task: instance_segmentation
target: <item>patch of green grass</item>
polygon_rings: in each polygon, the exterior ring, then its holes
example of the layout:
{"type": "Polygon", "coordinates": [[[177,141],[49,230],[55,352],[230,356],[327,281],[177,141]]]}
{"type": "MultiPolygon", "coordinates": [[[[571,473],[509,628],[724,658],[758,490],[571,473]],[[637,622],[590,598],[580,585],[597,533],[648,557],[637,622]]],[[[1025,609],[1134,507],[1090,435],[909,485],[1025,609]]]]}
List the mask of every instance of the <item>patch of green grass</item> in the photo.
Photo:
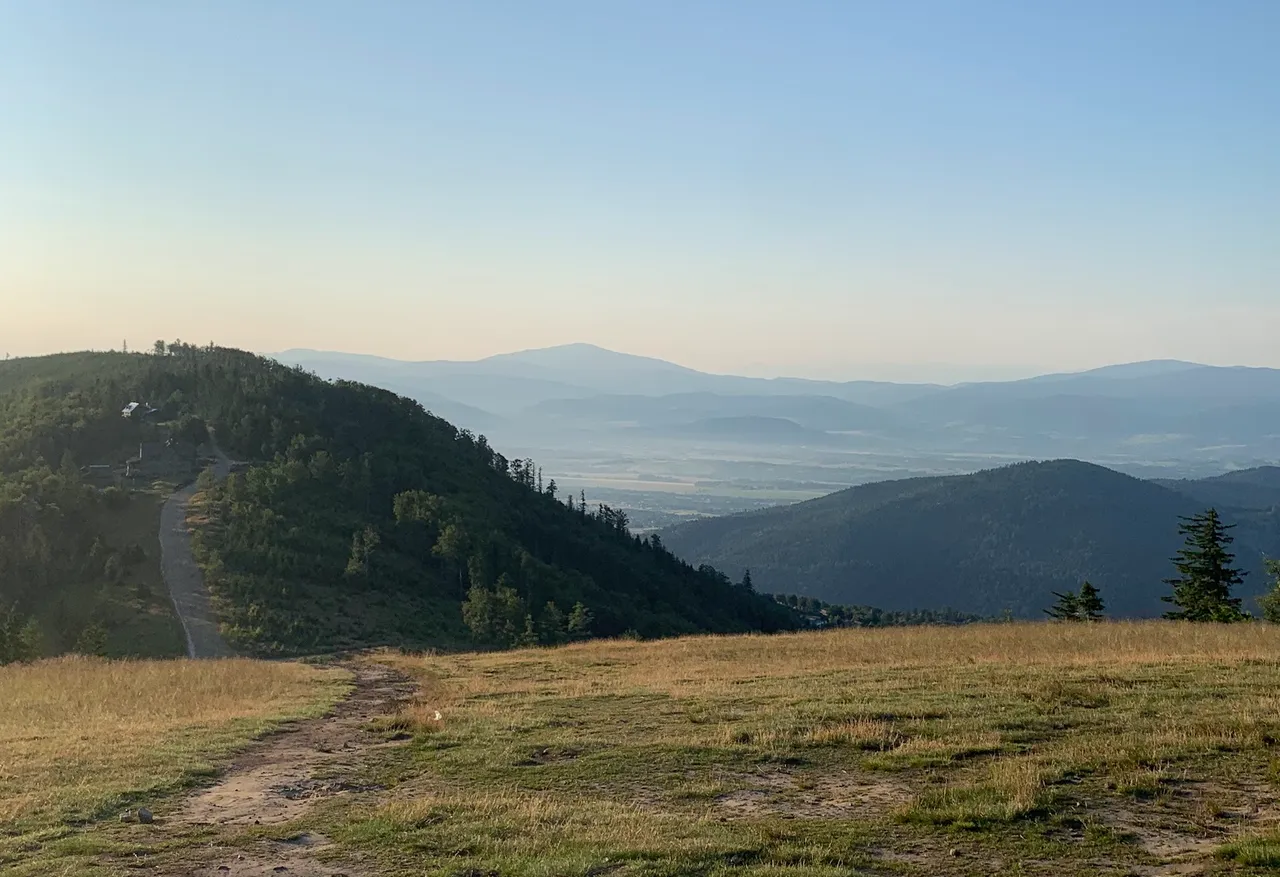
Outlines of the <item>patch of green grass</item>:
{"type": "Polygon", "coordinates": [[[956,785],[924,792],[900,816],[905,822],[929,824],[967,829],[980,829],[997,824],[1009,823],[1045,812],[1050,799],[1042,770],[1033,761],[1006,760],[994,763],[983,780],[970,785],[956,785]]]}
{"type": "Polygon", "coordinates": [[[585,874],[667,875],[784,874],[793,877],[825,877],[862,873],[857,869],[874,863],[870,838],[857,828],[832,833],[830,825],[729,822],[633,807],[599,799],[576,800],[571,796],[549,795],[447,793],[388,806],[373,817],[355,821],[338,831],[339,840],[377,853],[382,868],[416,867],[415,873],[447,875],[497,872],[506,875],[585,874]]]}
{"type": "Polygon", "coordinates": [[[1167,794],[1172,788],[1173,778],[1165,768],[1158,767],[1137,767],[1130,771],[1118,773],[1107,781],[1107,787],[1140,800],[1151,800],[1167,794]]]}
{"type": "Polygon", "coordinates": [[[1280,868],[1280,833],[1271,836],[1247,838],[1225,845],[1218,850],[1219,857],[1247,866],[1280,868]]]}

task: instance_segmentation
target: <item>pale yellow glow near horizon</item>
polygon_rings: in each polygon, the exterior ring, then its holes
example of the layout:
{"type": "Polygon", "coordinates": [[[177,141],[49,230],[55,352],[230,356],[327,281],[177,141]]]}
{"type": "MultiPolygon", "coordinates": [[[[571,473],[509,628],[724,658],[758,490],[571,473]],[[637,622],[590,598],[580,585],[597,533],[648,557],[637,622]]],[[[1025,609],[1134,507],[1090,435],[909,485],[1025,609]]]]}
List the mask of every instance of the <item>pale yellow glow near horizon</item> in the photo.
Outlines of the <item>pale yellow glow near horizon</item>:
{"type": "Polygon", "coordinates": [[[371,354],[406,360],[475,359],[504,352],[578,342],[664,359],[705,371],[838,379],[961,380],[1016,376],[1172,357],[1226,365],[1280,366],[1280,303],[1220,305],[1195,294],[1199,280],[1176,280],[1158,264],[1148,269],[1144,284],[1169,283],[1163,299],[1128,295],[1123,283],[1109,296],[1105,266],[1082,265],[1073,273],[1043,274],[1034,259],[979,260],[942,250],[918,264],[902,264],[891,255],[850,257],[840,246],[796,243],[764,256],[732,248],[648,252],[621,242],[605,253],[563,236],[456,241],[379,226],[250,223],[232,229],[229,218],[191,208],[162,210],[132,206],[109,226],[96,225],[91,215],[0,225],[0,235],[16,246],[0,249],[0,355],[30,355],[79,349],[148,348],[155,339],[224,344],[264,353],[303,348],[371,354]]]}
{"type": "Polygon", "coordinates": [[[333,291],[299,290],[283,293],[250,288],[237,292],[217,292],[211,282],[182,283],[187,292],[141,291],[129,294],[46,288],[36,295],[5,295],[0,336],[0,353],[19,356],[83,349],[147,349],[155,339],[218,343],[266,353],[301,348],[371,354],[404,360],[475,359],[499,353],[576,342],[665,359],[705,371],[828,378],[890,377],[916,379],[947,380],[948,374],[1006,369],[1009,373],[1083,369],[1103,364],[1159,358],[1181,358],[1227,365],[1277,366],[1280,360],[1248,354],[1266,348],[1277,324],[1275,313],[1252,312],[1093,313],[1069,310],[1051,314],[1035,308],[974,310],[944,305],[928,309],[853,302],[836,311],[779,302],[744,310],[691,300],[683,308],[656,307],[636,296],[563,311],[552,295],[546,308],[533,295],[495,309],[476,296],[414,295],[409,290],[347,295],[333,291]],[[1204,333],[1205,325],[1232,325],[1231,333],[1204,333]]]}

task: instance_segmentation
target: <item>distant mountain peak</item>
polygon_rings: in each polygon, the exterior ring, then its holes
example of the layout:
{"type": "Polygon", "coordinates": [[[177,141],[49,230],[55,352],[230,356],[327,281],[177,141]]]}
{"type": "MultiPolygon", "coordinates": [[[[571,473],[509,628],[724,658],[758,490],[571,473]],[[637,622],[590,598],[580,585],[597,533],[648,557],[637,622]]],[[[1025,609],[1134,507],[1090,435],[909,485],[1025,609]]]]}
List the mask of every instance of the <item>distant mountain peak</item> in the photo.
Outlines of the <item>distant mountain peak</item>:
{"type": "Polygon", "coordinates": [[[487,357],[477,362],[490,364],[520,362],[541,367],[578,369],[585,368],[615,370],[658,370],[668,372],[694,373],[694,370],[657,358],[619,352],[585,342],[575,342],[551,347],[529,349],[487,357]]]}
{"type": "Polygon", "coordinates": [[[1208,367],[1200,363],[1173,359],[1160,359],[1117,364],[1086,370],[1083,374],[1099,376],[1134,377],[1142,377],[1167,374],[1208,367]]]}

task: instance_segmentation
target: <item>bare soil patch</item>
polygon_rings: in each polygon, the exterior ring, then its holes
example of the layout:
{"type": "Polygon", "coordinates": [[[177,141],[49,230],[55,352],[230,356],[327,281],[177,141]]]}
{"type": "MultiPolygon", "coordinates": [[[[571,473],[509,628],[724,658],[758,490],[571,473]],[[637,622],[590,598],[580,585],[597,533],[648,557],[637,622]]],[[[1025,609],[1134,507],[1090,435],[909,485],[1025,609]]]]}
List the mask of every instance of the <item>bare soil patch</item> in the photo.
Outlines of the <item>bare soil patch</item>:
{"type": "Polygon", "coordinates": [[[196,792],[159,823],[168,834],[205,826],[230,829],[226,842],[218,841],[192,850],[186,862],[163,870],[165,877],[339,877],[365,877],[369,873],[356,864],[340,865],[322,861],[316,855],[330,845],[328,838],[312,832],[285,839],[259,841],[247,846],[233,843],[237,827],[282,825],[302,818],[317,802],[337,796],[376,792],[380,789],[353,781],[365,759],[375,750],[400,745],[369,729],[370,720],[393,713],[413,697],[415,686],[406,676],[385,666],[361,663],[347,666],[355,675],[355,690],[327,717],[293,724],[242,755],[214,785],[196,792]]]}
{"type": "Polygon", "coordinates": [[[851,819],[878,816],[908,803],[914,794],[911,788],[903,783],[866,773],[843,771],[816,778],[806,777],[801,779],[784,772],[761,773],[738,778],[750,786],[716,797],[716,806],[728,818],[754,818],[764,816],[851,819]]]}

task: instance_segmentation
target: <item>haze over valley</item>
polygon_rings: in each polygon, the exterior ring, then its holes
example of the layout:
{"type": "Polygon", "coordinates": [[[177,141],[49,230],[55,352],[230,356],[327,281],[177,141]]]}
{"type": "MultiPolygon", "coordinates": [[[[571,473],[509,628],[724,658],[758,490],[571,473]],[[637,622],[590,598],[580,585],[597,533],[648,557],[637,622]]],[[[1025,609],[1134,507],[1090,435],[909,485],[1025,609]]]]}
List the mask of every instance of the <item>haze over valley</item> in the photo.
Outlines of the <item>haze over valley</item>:
{"type": "Polygon", "coordinates": [[[689,517],[727,513],[816,497],[853,485],[898,478],[969,473],[1022,460],[1068,458],[1084,460],[1143,478],[1200,478],[1280,462],[1280,369],[1209,367],[1181,361],[1153,361],[1012,381],[953,385],[757,378],[703,373],[664,361],[612,352],[586,343],[465,361],[406,362],[377,357],[302,350],[284,351],[277,357],[330,379],[360,380],[410,396],[457,425],[485,435],[511,455],[534,458],[565,487],[626,508],[640,530],[667,526],[689,517]]]}

